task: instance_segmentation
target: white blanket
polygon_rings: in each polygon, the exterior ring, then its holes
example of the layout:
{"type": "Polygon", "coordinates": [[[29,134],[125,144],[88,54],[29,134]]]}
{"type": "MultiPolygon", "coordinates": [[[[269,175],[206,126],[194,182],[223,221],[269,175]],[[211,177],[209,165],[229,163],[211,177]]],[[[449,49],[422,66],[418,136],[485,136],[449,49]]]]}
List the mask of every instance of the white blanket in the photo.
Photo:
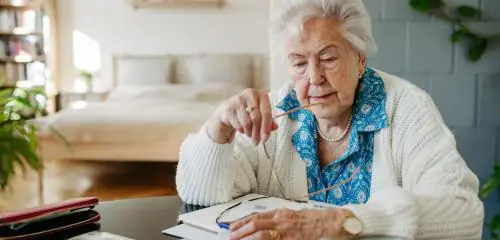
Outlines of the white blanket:
{"type": "Polygon", "coordinates": [[[198,130],[201,126],[213,113],[221,102],[174,101],[167,99],[142,99],[144,100],[126,101],[111,101],[107,102],[90,104],[85,109],[66,109],[61,111],[56,114],[37,121],[43,124],[40,130],[40,136],[44,138],[54,138],[55,136],[47,126],[50,126],[58,131],[70,142],[109,142],[113,143],[147,141],[161,141],[170,138],[183,138],[189,133],[198,130]]]}

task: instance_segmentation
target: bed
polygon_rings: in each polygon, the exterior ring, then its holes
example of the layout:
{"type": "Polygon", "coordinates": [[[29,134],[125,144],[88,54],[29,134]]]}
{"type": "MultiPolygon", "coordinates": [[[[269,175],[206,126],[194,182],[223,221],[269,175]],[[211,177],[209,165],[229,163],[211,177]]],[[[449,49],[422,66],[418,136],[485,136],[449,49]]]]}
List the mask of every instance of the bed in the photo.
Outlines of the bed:
{"type": "Polygon", "coordinates": [[[40,129],[38,133],[42,157],[45,161],[62,159],[66,160],[77,159],[88,160],[177,162],[180,145],[187,135],[198,130],[224,99],[248,87],[265,87],[261,56],[241,54],[199,54],[197,55],[163,55],[159,56],[137,55],[122,55],[113,57],[113,88],[103,102],[88,104],[84,109],[65,109],[53,115],[37,120],[40,129]],[[51,129],[56,129],[70,144],[69,148],[51,129]]]}

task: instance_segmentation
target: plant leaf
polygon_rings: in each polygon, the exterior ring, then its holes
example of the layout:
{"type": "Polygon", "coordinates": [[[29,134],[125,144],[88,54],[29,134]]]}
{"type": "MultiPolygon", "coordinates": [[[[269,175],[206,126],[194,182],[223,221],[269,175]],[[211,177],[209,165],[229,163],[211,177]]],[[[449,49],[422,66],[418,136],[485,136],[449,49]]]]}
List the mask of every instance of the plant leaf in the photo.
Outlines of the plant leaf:
{"type": "Polygon", "coordinates": [[[20,157],[21,161],[25,160],[32,169],[38,170],[42,167],[42,163],[37,154],[36,144],[37,142],[36,136],[33,131],[34,127],[28,124],[24,121],[16,121],[11,123],[11,125],[3,125],[8,129],[7,134],[3,134],[0,136],[0,140],[8,145],[6,146],[11,148],[11,153],[16,157],[20,157]]]}
{"type": "Polygon", "coordinates": [[[10,160],[8,155],[7,154],[6,158],[2,158],[2,162],[1,166],[2,170],[6,173],[6,177],[9,178],[11,174],[12,174],[14,170],[13,165],[13,160],[10,160]]]}
{"type": "Polygon", "coordinates": [[[30,140],[20,139],[18,139],[12,143],[15,149],[16,149],[16,153],[17,155],[22,157],[34,170],[40,170],[42,167],[42,163],[37,154],[36,155],[36,150],[32,149],[31,146],[30,140]]]}
{"type": "Polygon", "coordinates": [[[22,158],[21,161],[18,161],[18,164],[21,168],[22,174],[25,175],[27,171],[27,169],[25,161],[22,161],[22,158]]]}
{"type": "Polygon", "coordinates": [[[15,173],[15,168],[14,170],[13,164],[16,159],[11,153],[12,151],[9,149],[5,148],[1,150],[5,152],[3,152],[3,158],[0,160],[2,161],[0,165],[0,172],[2,175],[0,178],[0,189],[4,190],[9,184],[12,177],[15,173]]]}
{"type": "Polygon", "coordinates": [[[9,102],[11,100],[7,98],[4,98],[0,97],[0,107],[1,105],[3,110],[3,106],[9,102]]]}
{"type": "Polygon", "coordinates": [[[498,165],[494,166],[494,171],[493,176],[494,176],[499,179],[500,179],[500,164],[496,164],[498,165]]]}
{"type": "Polygon", "coordinates": [[[2,165],[4,160],[5,159],[0,159],[0,190],[5,190],[5,187],[8,185],[10,177],[9,175],[10,173],[5,170],[4,169],[2,165]]]}
{"type": "Polygon", "coordinates": [[[495,240],[498,239],[499,239],[499,235],[493,231],[491,231],[491,239],[495,240]]]}
{"type": "Polygon", "coordinates": [[[457,9],[460,16],[467,18],[471,18],[477,16],[480,12],[480,10],[472,6],[466,5],[460,5],[457,9]]]}
{"type": "Polygon", "coordinates": [[[493,219],[490,224],[490,227],[492,231],[496,231],[500,230],[500,215],[496,215],[493,219]]]}
{"type": "Polygon", "coordinates": [[[456,43],[460,41],[465,34],[467,32],[463,29],[458,29],[460,30],[456,30],[451,36],[451,41],[452,43],[456,43]]]}
{"type": "MultiPolygon", "coordinates": [[[[30,124],[26,126],[28,130],[28,137],[31,148],[35,154],[36,155],[38,156],[37,152],[38,148],[38,143],[37,134],[36,136],[37,131],[36,127],[33,125],[30,124]]],[[[42,165],[43,167],[43,163],[41,160],[40,162],[42,165]]]]}
{"type": "Polygon", "coordinates": [[[428,1],[431,8],[432,9],[437,9],[442,8],[445,4],[443,0],[426,0],[428,1]]]}
{"type": "Polygon", "coordinates": [[[410,5],[414,10],[425,13],[429,12],[429,11],[434,9],[438,9],[444,6],[444,1],[442,0],[410,0],[410,5]]]}
{"type": "Polygon", "coordinates": [[[488,40],[482,39],[480,40],[475,42],[469,49],[468,55],[470,60],[474,62],[477,62],[485,52],[488,45],[488,40]]]}
{"type": "Polygon", "coordinates": [[[424,13],[426,13],[430,11],[430,9],[426,3],[425,5],[425,1],[421,0],[410,0],[410,3],[409,3],[411,7],[412,8],[416,11],[424,13]]]}
{"type": "Polygon", "coordinates": [[[483,186],[481,189],[480,194],[483,199],[487,197],[487,196],[497,188],[500,186],[500,179],[496,178],[490,178],[483,186]]]}
{"type": "Polygon", "coordinates": [[[36,87],[32,87],[29,89],[29,93],[34,95],[39,94],[44,95],[42,96],[47,96],[47,95],[44,88],[43,87],[39,87],[35,86],[36,87]]]}
{"type": "Polygon", "coordinates": [[[25,107],[29,107],[31,104],[30,100],[26,97],[22,97],[16,96],[15,98],[14,96],[13,103],[14,103],[18,106],[25,107]]]}
{"type": "Polygon", "coordinates": [[[12,94],[13,90],[11,89],[4,89],[0,90],[0,98],[10,98],[10,97],[12,94]]]}

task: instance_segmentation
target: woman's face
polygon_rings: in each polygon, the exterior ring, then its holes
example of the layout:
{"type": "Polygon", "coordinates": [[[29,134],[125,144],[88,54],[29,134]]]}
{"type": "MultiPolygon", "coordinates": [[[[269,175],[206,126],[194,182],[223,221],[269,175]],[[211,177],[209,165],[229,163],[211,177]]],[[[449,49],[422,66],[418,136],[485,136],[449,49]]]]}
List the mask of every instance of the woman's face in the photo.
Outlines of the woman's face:
{"type": "Polygon", "coordinates": [[[323,102],[324,104],[314,106],[310,108],[316,117],[322,118],[337,117],[352,106],[355,96],[355,92],[359,77],[363,71],[365,58],[360,56],[342,36],[339,22],[332,18],[314,18],[305,22],[301,36],[288,36],[286,40],[285,46],[287,58],[287,67],[296,89],[298,99],[302,105],[306,105],[319,102],[323,102]]]}

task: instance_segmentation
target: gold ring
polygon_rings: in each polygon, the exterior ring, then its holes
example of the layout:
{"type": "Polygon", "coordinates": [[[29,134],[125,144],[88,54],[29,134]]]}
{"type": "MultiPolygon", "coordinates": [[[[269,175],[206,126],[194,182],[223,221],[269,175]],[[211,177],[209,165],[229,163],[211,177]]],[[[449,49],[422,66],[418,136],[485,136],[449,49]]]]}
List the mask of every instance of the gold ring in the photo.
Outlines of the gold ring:
{"type": "Polygon", "coordinates": [[[271,239],[275,240],[279,240],[280,239],[280,235],[278,231],[276,230],[269,230],[271,238],[271,239]]]}

